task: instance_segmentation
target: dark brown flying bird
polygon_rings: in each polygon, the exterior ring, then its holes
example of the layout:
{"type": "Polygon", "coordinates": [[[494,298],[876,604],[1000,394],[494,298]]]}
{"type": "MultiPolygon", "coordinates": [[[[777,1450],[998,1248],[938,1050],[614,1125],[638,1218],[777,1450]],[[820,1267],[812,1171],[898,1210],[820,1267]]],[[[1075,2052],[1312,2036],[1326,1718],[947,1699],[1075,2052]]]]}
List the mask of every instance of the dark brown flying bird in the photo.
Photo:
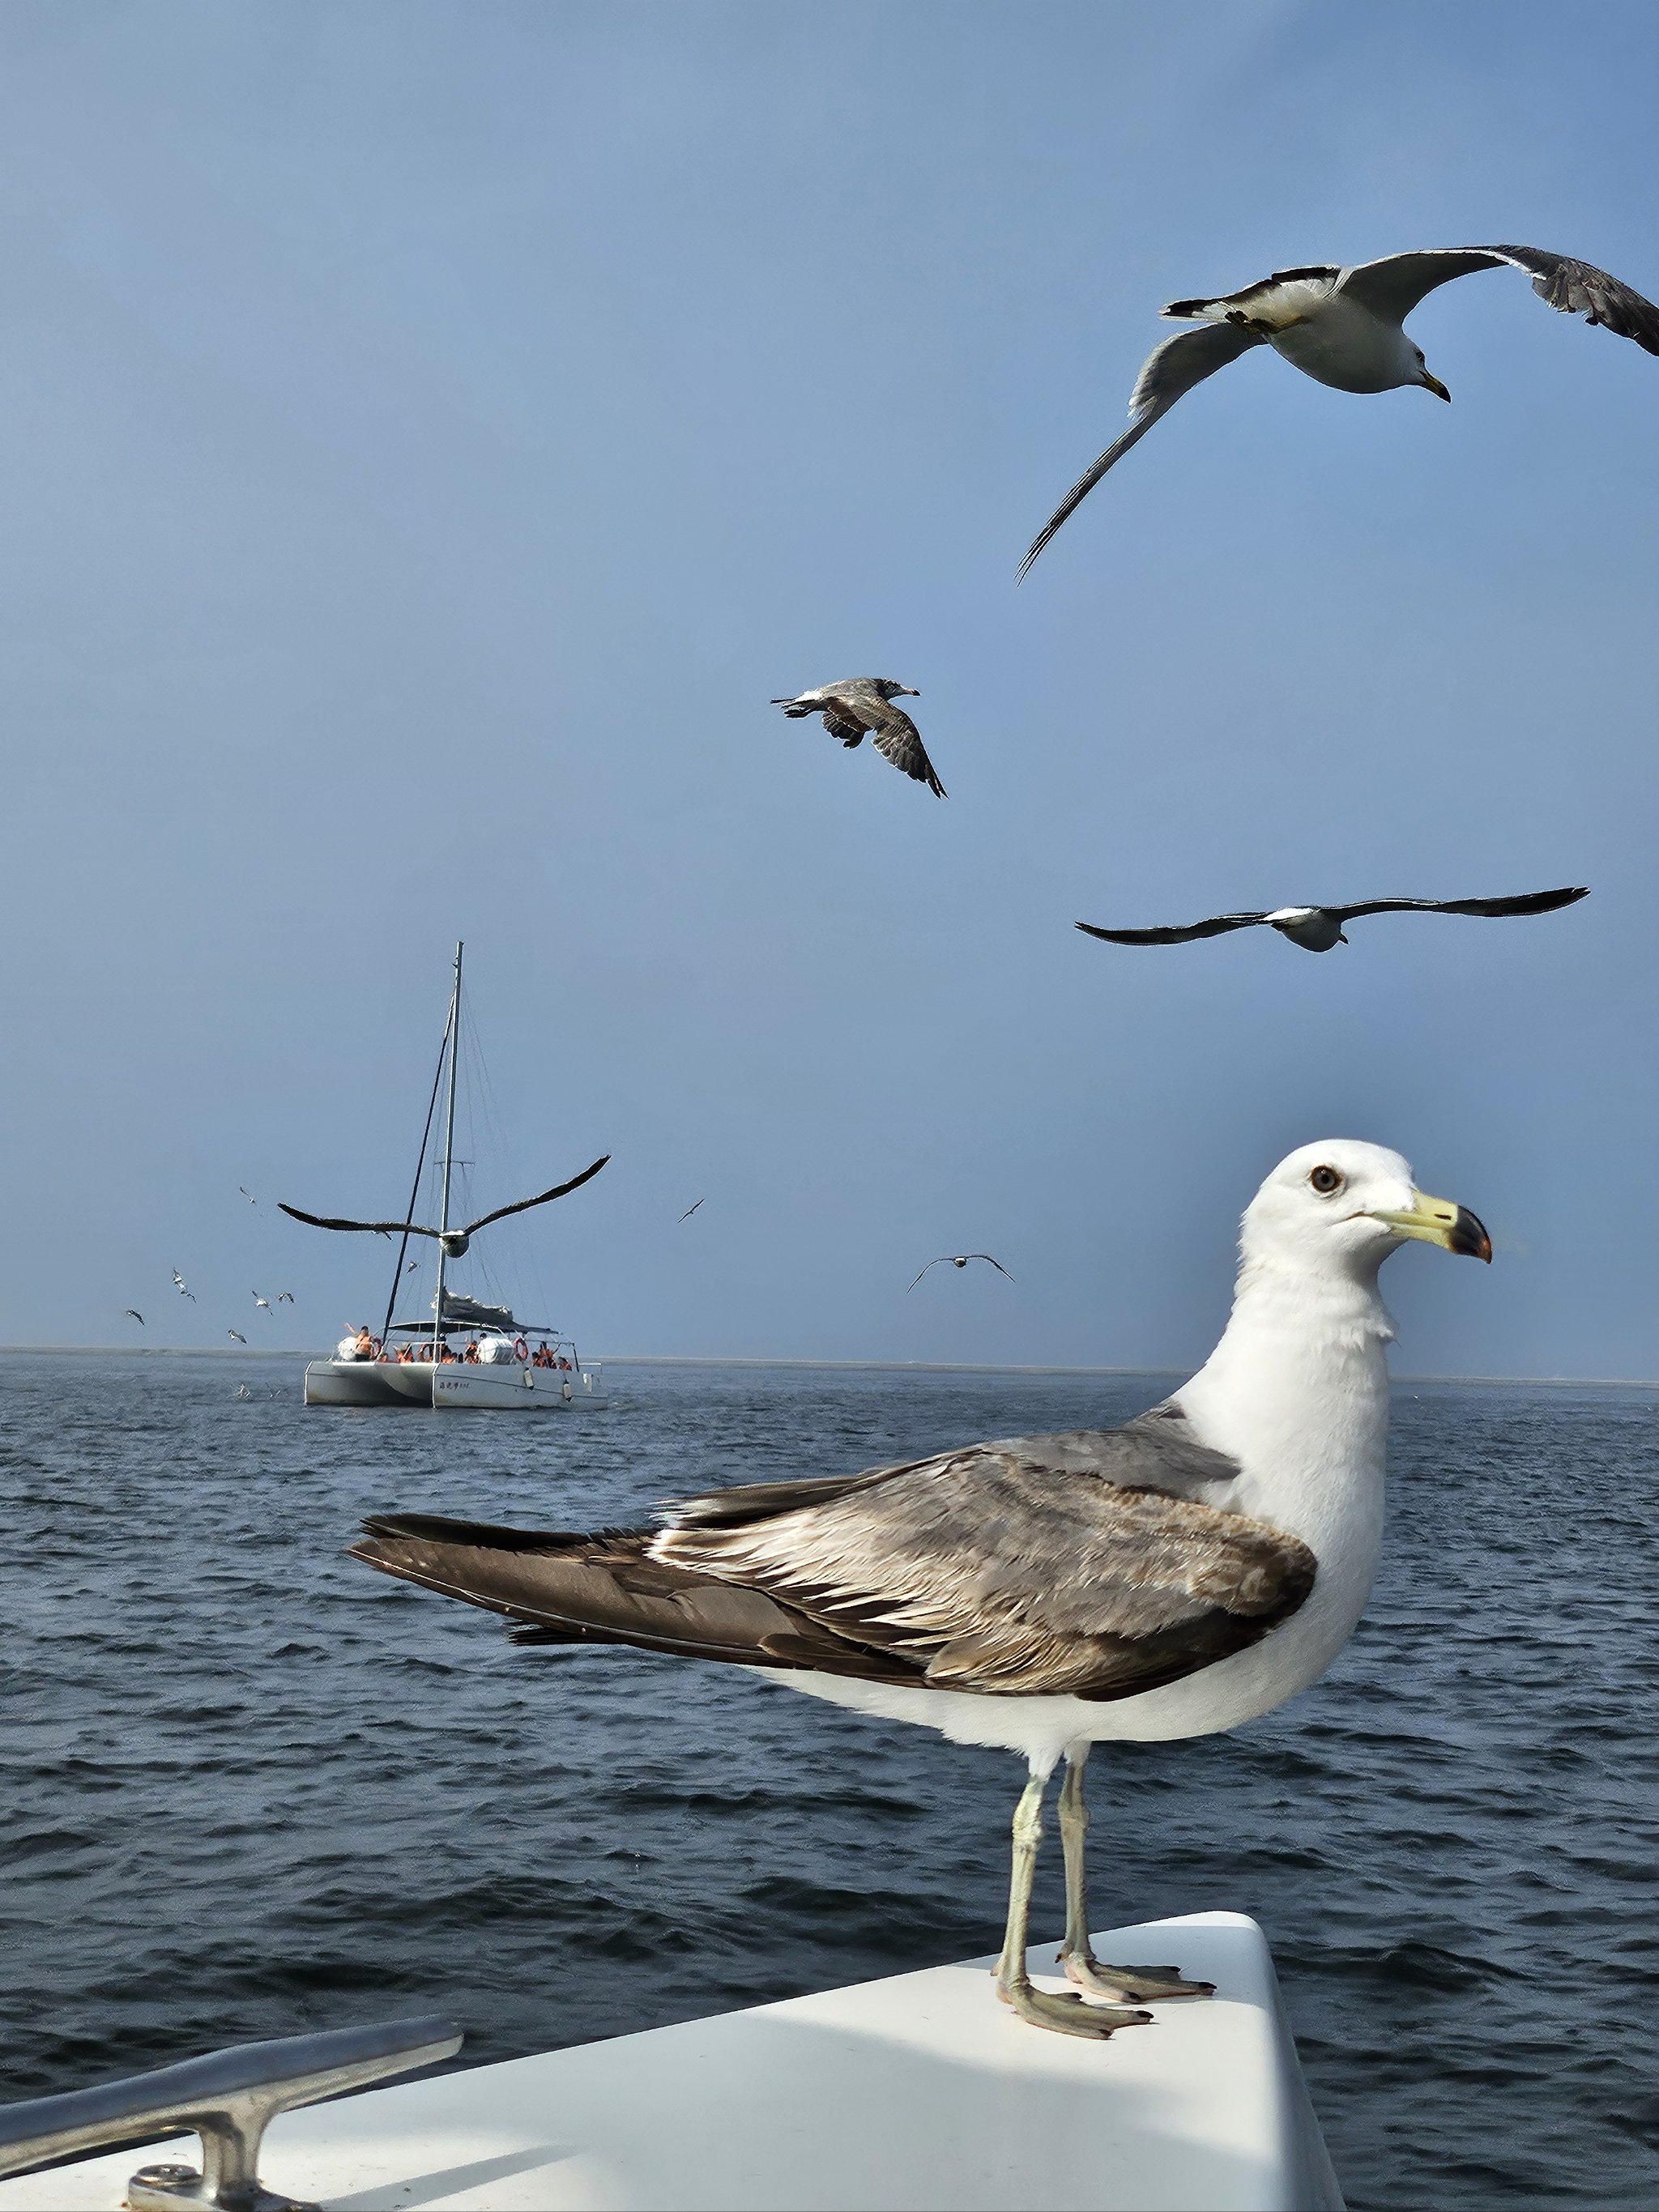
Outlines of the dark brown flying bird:
{"type": "Polygon", "coordinates": [[[595,1176],[608,1163],[608,1154],[597,1160],[575,1177],[537,1195],[495,1210],[462,1227],[445,1231],[410,1222],[378,1223],[337,1218],[319,1217],[279,1201],[280,1210],[302,1222],[331,1231],[382,1234],[410,1233],[438,1240],[449,1258],[458,1258],[467,1251],[471,1237],[483,1227],[502,1218],[532,1208],[568,1194],[595,1176]]]}
{"type": "Polygon", "coordinates": [[[840,680],[789,698],[773,699],[792,720],[822,713],[826,730],[849,749],[856,748],[868,733],[883,756],[911,779],[924,782],[937,797],[947,796],[927,755],[916,726],[906,713],[891,703],[897,696],[921,696],[919,692],[892,679],[864,678],[840,680]]]}

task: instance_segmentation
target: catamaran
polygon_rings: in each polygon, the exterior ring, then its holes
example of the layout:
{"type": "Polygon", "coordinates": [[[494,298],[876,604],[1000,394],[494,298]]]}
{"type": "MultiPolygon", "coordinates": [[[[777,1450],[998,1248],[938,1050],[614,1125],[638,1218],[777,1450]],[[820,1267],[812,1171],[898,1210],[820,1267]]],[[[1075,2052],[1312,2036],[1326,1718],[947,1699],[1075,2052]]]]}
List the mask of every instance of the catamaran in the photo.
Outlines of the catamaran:
{"type": "Polygon", "coordinates": [[[465,1224],[453,1221],[457,1084],[459,1054],[463,945],[457,943],[448,1012],[406,1217],[402,1222],[364,1222],[311,1214],[285,1205],[281,1210],[313,1226],[400,1237],[384,1321],[378,1337],[365,1327],[343,1338],[333,1357],[309,1362],[303,1376],[305,1404],[349,1407],[415,1405],[434,1409],[543,1410],[604,1402],[602,1363],[582,1361],[573,1340],[549,1324],[520,1321],[510,1308],[458,1293],[448,1284],[448,1262],[465,1255],[477,1231],[491,1222],[562,1196],[589,1180],[606,1163],[602,1159],[566,1183],[465,1224]],[[394,1318],[411,1237],[432,1238],[437,1248],[437,1285],[429,1317],[394,1318]],[[438,1224],[429,1229],[414,1220],[439,1092],[447,1077],[438,1224]]]}

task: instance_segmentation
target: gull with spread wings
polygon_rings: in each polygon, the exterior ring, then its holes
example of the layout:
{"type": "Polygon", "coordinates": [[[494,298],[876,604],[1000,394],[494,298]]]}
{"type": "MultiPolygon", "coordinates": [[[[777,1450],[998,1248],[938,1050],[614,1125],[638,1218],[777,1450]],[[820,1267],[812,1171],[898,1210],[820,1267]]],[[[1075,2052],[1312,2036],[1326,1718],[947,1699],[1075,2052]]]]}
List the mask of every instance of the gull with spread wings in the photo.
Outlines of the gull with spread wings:
{"type": "Polygon", "coordinates": [[[279,1209],[299,1221],[331,1231],[390,1235],[404,1233],[429,1237],[440,1243],[447,1256],[453,1259],[464,1255],[472,1237],[486,1224],[563,1197],[582,1186],[600,1171],[611,1156],[603,1156],[572,1179],[530,1198],[500,1207],[463,1226],[445,1231],[409,1221],[381,1223],[337,1218],[319,1217],[279,1201],[279,1209]]]}
{"type": "Polygon", "coordinates": [[[1190,925],[1132,929],[1110,929],[1079,921],[1076,929],[1106,942],[1139,946],[1185,943],[1256,926],[1269,926],[1302,949],[1319,953],[1348,942],[1343,925],[1355,918],[1386,912],[1426,912],[1488,918],[1533,915],[1558,910],[1588,896],[1588,887],[1576,886],[1510,896],[1450,901],[1386,897],[1342,906],[1302,906],[1216,915],[1190,925]]]}
{"type": "Polygon", "coordinates": [[[963,1255],[942,1255],[930,1261],[908,1287],[912,1291],[933,1265],[948,1264],[959,1270],[964,1269],[970,1261],[982,1261],[991,1265],[1012,1281],[1015,1279],[994,1256],[983,1253],[971,1253],[963,1255]]]}
{"type": "Polygon", "coordinates": [[[1130,427],[1085,471],[1029,549],[1018,572],[1022,579],[1048,542],[1106,472],[1185,394],[1249,350],[1265,344],[1318,383],[1362,395],[1416,386],[1449,401],[1451,393],[1427,368],[1424,354],[1402,328],[1404,319],[1429,292],[1453,279],[1485,270],[1512,265],[1531,275],[1534,290],[1559,313],[1577,314],[1659,356],[1659,307],[1605,271],[1573,258],[1523,245],[1413,251],[1354,266],[1316,265],[1284,270],[1232,295],[1178,301],[1160,310],[1165,318],[1195,321],[1201,326],[1166,340],[1145,362],[1130,398],[1130,427]]]}

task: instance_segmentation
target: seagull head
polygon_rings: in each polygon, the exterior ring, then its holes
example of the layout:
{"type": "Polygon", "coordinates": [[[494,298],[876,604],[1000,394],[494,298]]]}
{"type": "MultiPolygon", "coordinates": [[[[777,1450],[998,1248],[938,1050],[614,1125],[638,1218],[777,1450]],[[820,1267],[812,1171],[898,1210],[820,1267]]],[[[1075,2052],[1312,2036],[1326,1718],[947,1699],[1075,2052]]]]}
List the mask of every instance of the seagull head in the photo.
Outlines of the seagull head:
{"type": "Polygon", "coordinates": [[[894,680],[883,678],[876,680],[874,688],[878,690],[884,698],[890,700],[900,696],[921,696],[920,691],[894,680]]]}
{"type": "Polygon", "coordinates": [[[1481,1222],[1464,1206],[1419,1190],[1407,1160],[1387,1148],[1352,1139],[1328,1139],[1296,1150],[1267,1176],[1243,1216],[1240,1247],[1246,1268],[1340,1275],[1362,1281],[1372,1280],[1382,1261],[1406,1240],[1422,1240],[1458,1255],[1491,1261],[1491,1241],[1481,1222]]]}
{"type": "Polygon", "coordinates": [[[1427,369],[1425,357],[1420,349],[1413,344],[1411,350],[1415,364],[1415,383],[1428,390],[1444,401],[1450,403],[1451,394],[1443,383],[1427,369]]]}

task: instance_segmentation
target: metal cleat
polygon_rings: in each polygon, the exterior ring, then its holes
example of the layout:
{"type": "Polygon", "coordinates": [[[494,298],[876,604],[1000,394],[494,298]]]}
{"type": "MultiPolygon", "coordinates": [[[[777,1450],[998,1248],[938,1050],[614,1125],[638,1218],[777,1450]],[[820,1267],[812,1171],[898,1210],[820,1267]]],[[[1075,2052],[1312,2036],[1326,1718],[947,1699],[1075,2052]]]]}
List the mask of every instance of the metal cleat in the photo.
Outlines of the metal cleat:
{"type": "Polygon", "coordinates": [[[257,2176],[258,2154],[265,2129],[275,2116],[451,2057],[462,2045],[462,2033],[438,2017],[335,2030],[241,2045],[125,2079],[0,2107],[0,2178],[143,2137],[193,2129],[203,2140],[203,2169],[167,2161],[141,2167],[129,2183],[126,2202],[131,2212],[321,2212],[263,2185],[257,2176]]]}

